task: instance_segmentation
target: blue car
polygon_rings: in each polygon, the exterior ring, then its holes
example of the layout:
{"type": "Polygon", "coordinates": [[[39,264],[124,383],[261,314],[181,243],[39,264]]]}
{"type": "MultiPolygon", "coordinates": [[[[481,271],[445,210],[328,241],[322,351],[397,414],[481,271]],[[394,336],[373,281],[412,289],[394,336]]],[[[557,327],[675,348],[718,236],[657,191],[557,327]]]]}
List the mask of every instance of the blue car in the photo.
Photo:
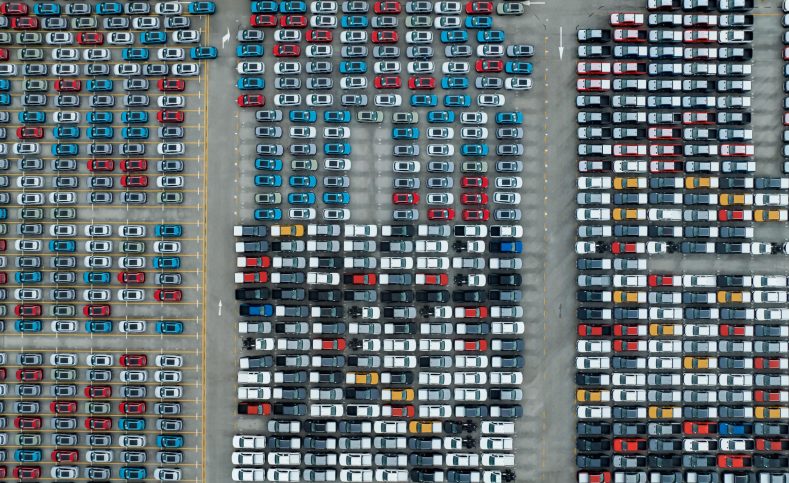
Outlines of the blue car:
{"type": "Polygon", "coordinates": [[[11,87],[11,82],[7,79],[0,79],[0,91],[9,91],[11,87]]]}
{"type": "Polygon", "coordinates": [[[505,63],[505,72],[512,74],[531,74],[533,70],[533,65],[529,62],[509,61],[505,63]]]}
{"type": "Polygon", "coordinates": [[[148,139],[149,135],[149,129],[146,127],[125,127],[121,129],[121,134],[124,139],[148,139]]]}
{"type": "Polygon", "coordinates": [[[414,140],[419,138],[420,132],[418,128],[412,127],[398,127],[392,129],[392,138],[396,140],[414,140]]]}
{"type": "Polygon", "coordinates": [[[78,145],[74,144],[53,144],[51,147],[51,152],[53,156],[75,156],[79,154],[79,150],[78,145]]]}
{"type": "Polygon", "coordinates": [[[92,111],[87,113],[86,118],[86,122],[94,124],[110,124],[113,122],[114,116],[112,112],[104,111],[92,111]]]}
{"type": "Polygon", "coordinates": [[[278,9],[278,2],[274,1],[253,1],[250,5],[252,13],[277,13],[278,9]]]}
{"type": "Polygon", "coordinates": [[[324,204],[347,205],[350,201],[350,195],[346,192],[341,192],[339,193],[324,193],[322,197],[324,204]]]}
{"type": "Polygon", "coordinates": [[[351,121],[351,113],[346,110],[340,110],[336,111],[324,111],[324,121],[328,123],[347,123],[351,121]]]}
{"type": "Polygon", "coordinates": [[[481,31],[477,32],[477,41],[480,43],[503,43],[505,39],[505,35],[503,31],[499,30],[489,30],[485,31],[481,31]]]}
{"type": "Polygon", "coordinates": [[[362,29],[368,27],[368,20],[366,16],[352,15],[353,16],[346,15],[341,17],[341,28],[353,28],[362,29]]]}
{"type": "Polygon", "coordinates": [[[87,333],[112,333],[113,327],[112,321],[108,320],[88,320],[85,325],[87,333]]]}
{"type": "Polygon", "coordinates": [[[17,449],[14,453],[14,460],[18,462],[28,463],[31,462],[40,462],[42,459],[42,451],[38,449],[17,449]]]}
{"type": "Polygon", "coordinates": [[[33,12],[38,16],[58,16],[61,14],[61,10],[60,5],[55,3],[45,2],[36,3],[33,8],[33,12]]]}
{"type": "Polygon", "coordinates": [[[161,448],[179,448],[183,447],[184,442],[184,438],[179,435],[159,435],[156,439],[156,445],[161,448]]]}
{"type": "Polygon", "coordinates": [[[254,183],[256,186],[277,187],[282,186],[282,179],[280,175],[256,175],[254,179],[254,183]]]}
{"type": "Polygon", "coordinates": [[[23,272],[16,272],[14,276],[16,283],[40,283],[42,280],[42,276],[41,272],[36,271],[30,272],[25,271],[23,272]]]}
{"type": "Polygon", "coordinates": [[[179,334],[183,333],[184,328],[183,323],[179,321],[167,320],[156,321],[155,328],[156,332],[160,334],[179,334]]]}
{"type": "Polygon", "coordinates": [[[114,136],[114,128],[107,126],[92,126],[87,129],[86,134],[89,139],[112,139],[114,136]]]}
{"type": "Polygon", "coordinates": [[[313,205],[316,199],[314,193],[310,192],[306,192],[304,193],[289,193],[287,199],[289,204],[298,205],[313,205]]]}
{"type": "Polygon", "coordinates": [[[96,6],[96,14],[101,15],[121,15],[123,12],[123,8],[121,4],[116,2],[99,2],[96,6]]]}
{"type": "Polygon", "coordinates": [[[463,30],[449,30],[447,31],[442,31],[440,36],[441,42],[446,43],[464,43],[468,41],[468,33],[463,30]]]}
{"type": "Polygon", "coordinates": [[[272,220],[278,220],[282,219],[282,211],[278,208],[273,208],[269,209],[256,209],[254,213],[254,218],[259,221],[272,220]]]}
{"type": "Polygon", "coordinates": [[[323,147],[324,154],[329,155],[351,155],[351,145],[348,143],[325,143],[323,147]]]}
{"type": "Polygon", "coordinates": [[[236,47],[236,56],[240,58],[255,57],[260,57],[264,55],[263,45],[257,44],[243,44],[236,47]]]}
{"type": "Polygon", "coordinates": [[[467,95],[444,95],[444,107],[469,107],[471,104],[471,97],[467,95]]]}
{"type": "Polygon", "coordinates": [[[79,128],[75,126],[65,126],[61,125],[53,128],[53,135],[55,139],[79,139],[81,134],[79,128]]]}
{"type": "Polygon", "coordinates": [[[749,423],[739,423],[721,422],[719,425],[719,434],[722,436],[732,436],[749,435],[753,433],[753,425],[749,423]]]}
{"type": "Polygon", "coordinates": [[[435,107],[438,103],[438,99],[436,95],[414,94],[410,96],[410,102],[411,106],[418,107],[435,107]]]}
{"type": "Polygon", "coordinates": [[[315,176],[289,176],[289,185],[292,187],[308,188],[312,188],[316,186],[317,180],[315,176]]]}
{"type": "Polygon", "coordinates": [[[429,111],[427,116],[428,122],[435,123],[453,123],[455,120],[455,116],[454,112],[450,111],[429,111]]]}
{"type": "Polygon", "coordinates": [[[123,60],[144,61],[149,59],[149,50],[146,48],[123,48],[122,51],[122,56],[123,60]]]}
{"type": "Polygon", "coordinates": [[[90,271],[83,274],[83,279],[84,283],[89,284],[107,284],[111,282],[111,276],[109,272],[94,272],[90,271]]]}
{"type": "Polygon", "coordinates": [[[255,161],[255,168],[259,170],[266,171],[281,171],[283,166],[283,162],[279,159],[257,158],[255,161]]]}
{"type": "Polygon", "coordinates": [[[469,156],[473,157],[480,156],[485,156],[488,154],[489,150],[488,146],[484,144],[462,144],[461,147],[461,154],[464,156],[469,156]]]}
{"type": "Polygon", "coordinates": [[[317,113],[313,110],[294,110],[289,112],[289,119],[291,122],[314,123],[317,119],[317,113]]]}
{"type": "Polygon", "coordinates": [[[141,431],[145,430],[146,426],[145,419],[141,418],[137,418],[121,417],[119,420],[119,429],[127,431],[141,431]]]}
{"type": "Polygon", "coordinates": [[[11,97],[8,93],[2,92],[4,93],[0,93],[0,105],[5,106],[9,106],[11,103],[11,97]]]}
{"type": "Polygon", "coordinates": [[[22,111],[18,113],[18,119],[20,123],[25,124],[31,124],[46,123],[46,113],[39,111],[22,111]]]}
{"type": "Polygon", "coordinates": [[[522,124],[523,120],[522,113],[518,112],[500,112],[496,114],[495,121],[497,124],[508,125],[517,125],[522,124]]]}
{"type": "Polygon", "coordinates": [[[492,17],[488,16],[467,16],[465,22],[465,27],[472,29],[488,29],[492,28],[493,22],[492,17]]]}
{"type": "Polygon", "coordinates": [[[49,245],[50,251],[55,252],[76,252],[76,242],[73,240],[50,240],[49,245]]]}
{"type": "Polygon", "coordinates": [[[209,15],[214,14],[216,10],[216,6],[214,2],[208,1],[194,1],[189,4],[188,11],[190,14],[197,15],[209,15]]]}
{"type": "Polygon", "coordinates": [[[121,121],[124,123],[147,123],[149,119],[149,114],[145,111],[125,111],[121,113],[121,121]]]}
{"type": "Polygon", "coordinates": [[[147,45],[152,44],[165,44],[167,41],[167,34],[162,31],[148,31],[140,33],[140,42],[147,45]]]}
{"type": "Polygon", "coordinates": [[[339,69],[340,73],[345,74],[359,74],[367,72],[367,63],[363,61],[341,61],[339,65],[339,69]]]}
{"type": "Polygon", "coordinates": [[[190,56],[193,60],[214,59],[218,57],[218,51],[216,47],[210,46],[202,46],[198,47],[194,47],[190,49],[190,56]]]}
{"type": "Polygon", "coordinates": [[[147,478],[147,469],[143,467],[127,467],[125,466],[120,468],[119,473],[120,479],[129,480],[143,480],[147,478]]]}
{"type": "Polygon", "coordinates": [[[42,329],[42,323],[40,320],[28,319],[21,319],[15,321],[15,330],[18,332],[40,332],[42,329]]]}
{"type": "Polygon", "coordinates": [[[182,226],[174,224],[157,224],[155,227],[155,236],[160,237],[182,237],[182,226]]]}
{"type": "Polygon", "coordinates": [[[263,78],[259,77],[241,77],[237,82],[237,88],[240,90],[261,90],[265,88],[265,82],[263,78]]]}
{"type": "Polygon", "coordinates": [[[307,6],[306,2],[297,0],[284,0],[279,2],[279,12],[288,14],[299,13],[307,13],[307,6]]]}
{"type": "Polygon", "coordinates": [[[0,208],[0,219],[7,219],[7,213],[8,213],[6,208],[0,208]]]}
{"type": "Polygon", "coordinates": [[[87,81],[86,87],[87,91],[92,92],[108,92],[113,90],[114,84],[112,80],[108,79],[91,79],[87,81]]]}
{"type": "Polygon", "coordinates": [[[154,257],[153,262],[154,268],[173,269],[178,269],[181,265],[179,257],[154,257]]]}
{"type": "Polygon", "coordinates": [[[444,77],[441,81],[441,87],[444,89],[467,89],[469,85],[469,80],[465,77],[444,77]]]}

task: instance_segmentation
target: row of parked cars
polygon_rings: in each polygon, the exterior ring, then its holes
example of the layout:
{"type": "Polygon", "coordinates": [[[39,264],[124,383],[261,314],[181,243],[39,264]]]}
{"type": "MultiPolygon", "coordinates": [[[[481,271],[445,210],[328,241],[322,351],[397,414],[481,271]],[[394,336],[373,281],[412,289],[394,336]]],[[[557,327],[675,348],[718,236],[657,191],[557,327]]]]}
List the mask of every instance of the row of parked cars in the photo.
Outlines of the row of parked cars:
{"type": "MultiPolygon", "coordinates": [[[[17,416],[2,418],[3,427],[14,428],[14,432],[0,434],[0,455],[13,466],[0,466],[0,474],[24,481],[45,477],[56,479],[108,479],[114,477],[110,463],[119,463],[116,476],[122,479],[144,479],[151,476],[161,481],[177,481],[181,479],[181,469],[176,466],[184,462],[184,444],[182,412],[182,356],[161,353],[150,360],[156,370],[148,370],[149,357],[142,353],[93,353],[83,358],[73,353],[54,353],[20,352],[12,362],[5,353],[0,355],[2,366],[16,367],[15,382],[0,384],[4,396],[20,398],[16,401],[6,400],[7,411],[17,416]],[[155,449],[155,461],[149,461],[146,449],[155,449]],[[49,459],[54,465],[50,468],[41,468],[49,459]],[[113,380],[118,373],[121,386],[113,380]],[[84,426],[87,434],[77,435],[84,426]],[[153,419],[146,419],[146,414],[156,415],[153,419]],[[123,435],[111,434],[120,429],[123,435]],[[122,401],[116,407],[115,402],[119,397],[122,401]]],[[[3,381],[10,377],[4,367],[0,371],[3,381]]]]}

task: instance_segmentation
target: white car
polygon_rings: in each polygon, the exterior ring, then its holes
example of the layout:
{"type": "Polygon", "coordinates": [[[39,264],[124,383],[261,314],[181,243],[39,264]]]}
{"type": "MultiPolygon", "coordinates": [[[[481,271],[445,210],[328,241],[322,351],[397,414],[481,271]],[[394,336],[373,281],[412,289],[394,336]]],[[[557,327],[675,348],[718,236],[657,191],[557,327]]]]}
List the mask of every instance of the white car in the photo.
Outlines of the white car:
{"type": "Polygon", "coordinates": [[[232,480],[242,482],[247,481],[258,482],[262,482],[266,481],[266,470],[262,469],[244,468],[233,468],[231,476],[232,480]]]}

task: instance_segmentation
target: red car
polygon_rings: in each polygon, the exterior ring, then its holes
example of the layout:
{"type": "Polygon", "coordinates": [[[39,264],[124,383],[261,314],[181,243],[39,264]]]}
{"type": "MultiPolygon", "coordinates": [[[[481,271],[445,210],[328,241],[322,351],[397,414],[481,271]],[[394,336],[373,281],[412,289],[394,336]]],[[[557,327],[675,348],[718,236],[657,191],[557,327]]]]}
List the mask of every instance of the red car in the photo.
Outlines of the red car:
{"type": "Polygon", "coordinates": [[[14,426],[18,429],[27,430],[40,429],[42,426],[42,418],[38,417],[28,416],[17,416],[14,421],[14,426]]]}
{"type": "Polygon", "coordinates": [[[98,386],[88,385],[84,390],[85,397],[92,398],[108,398],[112,396],[112,388],[109,386],[103,386],[105,385],[98,386]]]}
{"type": "Polygon", "coordinates": [[[408,81],[408,85],[410,89],[415,90],[430,90],[435,89],[436,83],[435,79],[431,77],[410,77],[408,81]]]}
{"type": "Polygon", "coordinates": [[[0,61],[5,61],[9,59],[9,52],[7,48],[0,48],[0,61]]]}
{"type": "Polygon", "coordinates": [[[265,99],[263,95],[259,94],[246,94],[238,96],[237,101],[238,106],[243,107],[261,107],[265,105],[265,99]]]}
{"type": "Polygon", "coordinates": [[[148,186],[148,177],[145,175],[125,175],[121,177],[120,184],[124,187],[144,187],[148,186]]]}
{"type": "Polygon", "coordinates": [[[756,438],[755,442],[756,450],[761,451],[786,451],[789,447],[789,440],[785,439],[774,439],[756,438]]]}
{"type": "Polygon", "coordinates": [[[642,344],[639,343],[643,341],[630,341],[619,339],[613,340],[613,350],[617,352],[637,352],[643,350],[642,344]]]}
{"type": "Polygon", "coordinates": [[[339,339],[324,339],[320,341],[320,350],[345,350],[346,346],[346,340],[341,338],[339,339]]]}
{"type": "Polygon", "coordinates": [[[464,221],[485,221],[489,220],[490,214],[489,210],[485,209],[475,210],[464,209],[462,212],[462,217],[464,221]]]}
{"type": "Polygon", "coordinates": [[[488,318],[488,307],[463,307],[463,318],[488,318]]]}
{"type": "Polygon", "coordinates": [[[751,466],[751,457],[747,455],[722,454],[717,456],[717,463],[719,468],[747,468],[751,466]]]}
{"type": "Polygon", "coordinates": [[[24,30],[34,30],[39,28],[39,22],[38,18],[34,17],[12,17],[11,20],[11,26],[13,29],[24,30]]]}
{"type": "Polygon", "coordinates": [[[7,467],[5,466],[0,466],[0,478],[6,478],[8,474],[7,467]]]}
{"type": "Polygon", "coordinates": [[[79,454],[77,450],[69,450],[62,449],[58,450],[53,450],[51,453],[51,457],[52,461],[57,463],[64,462],[75,462],[79,460],[79,454]]]}
{"type": "Polygon", "coordinates": [[[379,89],[397,89],[401,87],[401,78],[394,76],[383,76],[379,75],[375,77],[374,82],[375,87],[379,89]]]}
{"type": "Polygon", "coordinates": [[[83,314],[87,317],[105,317],[111,315],[111,309],[110,305],[87,305],[83,307],[83,314]]]}
{"type": "Polygon", "coordinates": [[[372,43],[389,44],[398,42],[399,37],[397,32],[393,30],[383,30],[381,31],[377,30],[372,33],[372,43]]]}
{"type": "Polygon", "coordinates": [[[154,292],[154,296],[155,300],[163,302],[177,302],[182,300],[182,291],[177,289],[159,289],[154,292]]]}
{"type": "Polygon", "coordinates": [[[20,16],[27,15],[29,10],[28,5],[22,2],[7,2],[0,5],[0,14],[8,16],[20,16]]]}
{"type": "Polygon", "coordinates": [[[52,401],[50,404],[50,412],[57,414],[69,414],[76,413],[78,409],[77,407],[77,403],[73,401],[52,401]]]}
{"type": "MultiPolygon", "coordinates": [[[[614,480],[611,479],[611,472],[607,471],[602,472],[583,472],[585,478],[588,483],[610,483],[614,480]]],[[[583,473],[579,473],[580,476],[583,473]]],[[[583,480],[578,479],[582,482],[583,480]]]]}
{"type": "MultiPolygon", "coordinates": [[[[5,252],[7,249],[7,244],[6,240],[0,240],[0,252],[5,252]]],[[[5,272],[0,272],[0,283],[6,283],[7,279],[7,274],[6,276],[5,272]]]]}
{"type": "Polygon", "coordinates": [[[374,4],[373,10],[377,14],[399,14],[401,11],[401,4],[396,1],[379,1],[374,4]]]}
{"type": "Polygon", "coordinates": [[[721,336],[730,337],[742,337],[752,335],[752,328],[742,325],[721,324],[719,327],[719,332],[721,336]]]}
{"type": "Polygon", "coordinates": [[[249,268],[252,267],[260,267],[265,268],[270,266],[271,262],[270,258],[265,256],[259,257],[245,257],[242,259],[244,264],[243,267],[249,268]]]}
{"type": "Polygon", "coordinates": [[[98,32],[79,32],[76,38],[78,43],[82,45],[104,45],[104,37],[102,33],[98,32]]]}
{"type": "Polygon", "coordinates": [[[642,324],[615,324],[613,328],[614,335],[619,336],[639,336],[646,335],[647,331],[646,329],[646,325],[642,324]]]}
{"type": "Polygon", "coordinates": [[[41,139],[44,135],[44,130],[40,127],[25,126],[17,128],[17,137],[20,139],[41,139]]]}
{"type": "Polygon", "coordinates": [[[16,380],[23,382],[28,382],[39,381],[43,379],[43,369],[24,368],[26,369],[18,369],[16,372],[16,380]]]}
{"type": "Polygon", "coordinates": [[[277,16],[268,14],[260,14],[258,15],[251,15],[250,20],[251,26],[256,27],[275,27],[277,24],[277,16]]]}
{"type": "Polygon", "coordinates": [[[681,278],[676,278],[670,275],[649,275],[647,280],[650,287],[665,286],[663,287],[680,286],[681,284],[681,278]]]}
{"type": "Polygon", "coordinates": [[[456,342],[455,348],[456,350],[471,351],[486,351],[488,348],[488,344],[486,340],[459,340],[456,342]],[[460,342],[460,344],[456,343],[460,342]]]}
{"type": "Polygon", "coordinates": [[[306,38],[307,42],[318,43],[329,43],[333,41],[333,35],[331,31],[327,30],[308,30],[306,34],[306,38]]]}
{"type": "Polygon", "coordinates": [[[119,360],[121,365],[125,367],[143,367],[147,366],[147,356],[144,354],[122,354],[119,360]]]}
{"type": "Polygon", "coordinates": [[[41,306],[33,304],[31,305],[16,305],[14,311],[15,315],[23,317],[31,317],[40,316],[42,312],[41,306]]]}
{"type": "Polygon", "coordinates": [[[489,179],[485,176],[463,176],[461,179],[461,188],[487,188],[489,185],[489,179]]]}
{"type": "Polygon", "coordinates": [[[645,451],[647,448],[647,444],[645,438],[614,438],[613,443],[613,447],[615,452],[632,452],[645,451]]]}
{"type": "Polygon", "coordinates": [[[160,79],[157,83],[158,89],[163,92],[174,91],[180,92],[185,90],[185,81],[180,79],[160,79]]]}
{"type": "Polygon", "coordinates": [[[699,435],[703,435],[718,434],[718,427],[716,423],[709,422],[691,421],[685,421],[683,424],[683,434],[699,435]]]}
{"type": "MultiPolygon", "coordinates": [[[[4,272],[0,272],[0,284],[6,284],[8,278],[6,273],[4,272]]],[[[5,251],[5,248],[3,248],[2,251],[5,251]]],[[[5,241],[3,241],[3,244],[5,244],[5,241]]]]}
{"type": "Polygon", "coordinates": [[[423,285],[429,285],[446,286],[448,283],[448,276],[445,274],[421,274],[424,276],[424,280],[423,285]]]}
{"type": "Polygon", "coordinates": [[[255,415],[271,415],[272,407],[270,403],[243,402],[238,404],[237,408],[238,414],[255,415]]]}
{"type": "Polygon", "coordinates": [[[0,381],[1,381],[5,380],[7,376],[7,372],[6,368],[0,368],[0,381]]]}
{"type": "Polygon", "coordinates": [[[488,203],[488,198],[487,194],[483,193],[465,193],[461,195],[461,203],[465,205],[482,205],[488,203]]]}
{"type": "Polygon", "coordinates": [[[610,326],[599,325],[583,324],[579,324],[577,328],[577,333],[579,336],[594,337],[610,336],[612,332],[610,326]]]}
{"type": "Polygon", "coordinates": [[[475,64],[475,68],[477,72],[482,73],[488,72],[495,73],[502,72],[504,65],[501,60],[489,59],[478,59],[475,64]]]}
{"type": "Polygon", "coordinates": [[[392,200],[394,204],[401,205],[415,205],[419,203],[420,198],[417,193],[394,193],[392,196],[392,200]]]}
{"type": "Polygon", "coordinates": [[[414,406],[410,405],[404,406],[389,406],[390,412],[392,417],[410,418],[414,416],[415,412],[414,406]]]}
{"type": "Polygon", "coordinates": [[[465,10],[466,13],[472,15],[487,15],[493,13],[493,3],[486,1],[471,1],[466,3],[465,10]]]}
{"type": "Polygon", "coordinates": [[[718,212],[718,221],[748,221],[751,219],[752,215],[750,210],[733,210],[720,209],[718,212]],[[748,214],[746,217],[746,212],[748,214]]]}
{"type": "Polygon", "coordinates": [[[130,283],[134,284],[139,283],[144,283],[146,278],[144,272],[120,272],[117,277],[119,282],[126,284],[130,283]]]}
{"type": "Polygon", "coordinates": [[[157,118],[158,122],[163,123],[180,123],[184,122],[184,111],[172,111],[162,110],[157,113],[157,118]]]}
{"type": "Polygon", "coordinates": [[[86,429],[93,430],[110,430],[112,427],[112,418],[91,417],[86,419],[85,424],[86,429]]]}
{"type": "Polygon", "coordinates": [[[281,28],[304,28],[308,26],[308,21],[306,17],[302,15],[288,15],[280,18],[279,24],[281,28]]]}
{"type": "Polygon", "coordinates": [[[369,273],[371,274],[354,274],[345,276],[345,283],[350,283],[356,285],[376,285],[377,279],[375,274],[369,273]]]}
{"type": "Polygon", "coordinates": [[[143,159],[127,159],[122,161],[120,167],[123,172],[127,172],[146,171],[148,167],[147,160],[143,159]]]}
{"type": "Polygon", "coordinates": [[[90,171],[113,171],[115,165],[114,160],[108,159],[90,159],[87,166],[90,171]]]}
{"type": "Polygon", "coordinates": [[[620,242],[619,241],[611,243],[611,253],[615,254],[626,253],[637,253],[638,247],[637,242],[620,242]]]}
{"type": "Polygon", "coordinates": [[[789,401],[789,392],[782,390],[755,390],[754,393],[754,400],[758,402],[784,402],[789,401]]]}
{"type": "Polygon", "coordinates": [[[301,49],[299,45],[293,44],[275,44],[273,51],[273,55],[277,57],[298,57],[301,53],[301,49]]]}
{"type": "Polygon", "coordinates": [[[429,220],[453,220],[455,216],[455,212],[454,209],[449,208],[445,209],[428,209],[427,215],[429,220]]]}
{"type": "Polygon", "coordinates": [[[119,404],[119,408],[122,414],[142,414],[146,412],[146,403],[143,401],[124,401],[119,404]]]}
{"type": "Polygon", "coordinates": [[[18,479],[22,481],[27,481],[39,479],[41,476],[41,468],[37,466],[16,466],[13,470],[13,477],[18,479]]]}
{"type": "Polygon", "coordinates": [[[77,92],[81,91],[82,87],[81,81],[77,79],[62,79],[56,81],[54,85],[56,91],[63,92],[77,92]]]}
{"type": "Polygon", "coordinates": [[[787,369],[787,360],[783,358],[757,357],[754,360],[754,367],[757,369],[787,369]]]}

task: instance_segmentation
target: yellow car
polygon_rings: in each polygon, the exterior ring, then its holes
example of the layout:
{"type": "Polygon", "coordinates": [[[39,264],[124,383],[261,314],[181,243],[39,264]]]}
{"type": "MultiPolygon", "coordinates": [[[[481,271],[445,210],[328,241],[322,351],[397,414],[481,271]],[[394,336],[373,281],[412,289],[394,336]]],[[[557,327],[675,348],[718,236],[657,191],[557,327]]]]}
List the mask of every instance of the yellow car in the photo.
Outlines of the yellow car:
{"type": "Polygon", "coordinates": [[[772,209],[770,210],[758,209],[753,212],[754,220],[758,222],[768,222],[787,221],[787,210],[772,209]]]}
{"type": "Polygon", "coordinates": [[[744,303],[744,292],[721,291],[723,290],[717,292],[717,303],[744,303]]]}
{"type": "Polygon", "coordinates": [[[646,295],[644,292],[632,291],[618,291],[613,292],[613,299],[615,303],[642,303],[646,302],[646,295]]]}
{"type": "MultiPolygon", "coordinates": [[[[289,236],[300,237],[304,235],[304,225],[280,225],[280,236],[289,236]]],[[[272,235],[274,235],[273,230],[272,226],[272,235]]]]}
{"type": "Polygon", "coordinates": [[[411,421],[409,424],[409,433],[439,433],[442,431],[442,427],[441,422],[427,421],[411,421]]]}
{"type": "Polygon", "coordinates": [[[750,195],[740,194],[734,194],[726,193],[719,196],[720,205],[725,206],[730,206],[737,205],[741,206],[746,205],[752,205],[752,198],[750,195]]]}
{"type": "Polygon", "coordinates": [[[717,188],[718,185],[717,178],[703,177],[694,177],[693,176],[685,178],[685,189],[698,189],[717,188]]]}
{"type": "Polygon", "coordinates": [[[680,417],[681,411],[679,407],[666,407],[650,406],[648,410],[648,414],[649,418],[658,419],[668,419],[673,418],[680,417]]]}
{"type": "Polygon", "coordinates": [[[382,400],[401,401],[412,401],[414,398],[414,389],[382,389],[382,400]]]}
{"type": "Polygon", "coordinates": [[[688,356],[683,358],[683,367],[686,369],[709,369],[717,367],[717,359],[713,357],[696,357],[688,356]]]}
{"type": "Polygon", "coordinates": [[[755,409],[755,417],[759,419],[784,419],[789,417],[789,408],[785,407],[769,407],[757,406],[755,409]]]}
{"type": "Polygon", "coordinates": [[[649,329],[650,335],[655,336],[682,336],[682,326],[678,324],[650,324],[649,329]]]}
{"type": "Polygon", "coordinates": [[[647,187],[646,178],[640,177],[627,178],[625,177],[615,177],[613,184],[614,188],[618,190],[629,189],[644,189],[647,187]]]}
{"type": "Polygon", "coordinates": [[[617,208],[613,210],[613,218],[616,220],[637,220],[646,218],[646,211],[643,209],[633,209],[617,208]]]}
{"type": "Polygon", "coordinates": [[[605,390],[598,390],[578,389],[576,394],[577,402],[601,402],[610,400],[610,395],[609,391],[605,390]]]}
{"type": "Polygon", "coordinates": [[[356,384],[371,385],[378,384],[379,380],[379,374],[377,373],[351,372],[346,374],[346,383],[352,384],[356,384]]]}

